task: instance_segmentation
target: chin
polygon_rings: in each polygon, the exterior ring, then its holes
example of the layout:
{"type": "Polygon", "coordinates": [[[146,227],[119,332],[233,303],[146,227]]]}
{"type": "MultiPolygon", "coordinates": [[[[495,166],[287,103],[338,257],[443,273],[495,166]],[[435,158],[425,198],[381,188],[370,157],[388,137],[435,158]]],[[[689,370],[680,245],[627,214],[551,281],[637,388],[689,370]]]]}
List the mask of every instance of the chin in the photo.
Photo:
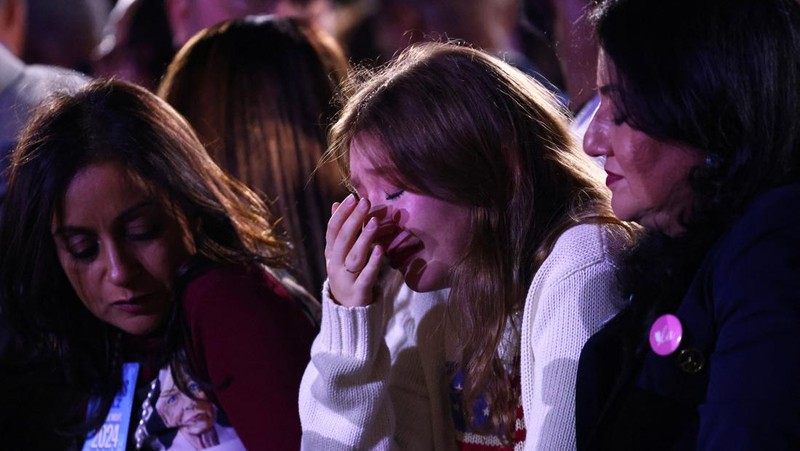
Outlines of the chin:
{"type": "Polygon", "coordinates": [[[629,207],[621,202],[617,202],[615,203],[612,198],[611,208],[614,214],[617,218],[623,221],[631,221],[636,222],[637,216],[629,207]]]}
{"type": "Polygon", "coordinates": [[[138,318],[125,321],[113,325],[128,334],[136,336],[147,336],[158,332],[162,323],[161,318],[138,318]]]}
{"type": "Polygon", "coordinates": [[[414,291],[421,293],[439,290],[449,287],[447,273],[438,269],[435,265],[427,265],[419,259],[413,263],[403,272],[403,276],[405,284],[414,291]]]}

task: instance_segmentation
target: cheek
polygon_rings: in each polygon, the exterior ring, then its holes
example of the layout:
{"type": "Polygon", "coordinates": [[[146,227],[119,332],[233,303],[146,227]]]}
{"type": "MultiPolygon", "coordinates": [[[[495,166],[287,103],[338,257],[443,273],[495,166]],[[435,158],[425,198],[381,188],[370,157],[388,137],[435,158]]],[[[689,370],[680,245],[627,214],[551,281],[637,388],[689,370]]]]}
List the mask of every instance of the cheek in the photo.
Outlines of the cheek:
{"type": "Polygon", "coordinates": [[[88,265],[81,265],[72,261],[70,257],[65,256],[60,253],[59,258],[60,265],[78,298],[85,307],[94,312],[93,307],[99,297],[98,293],[100,280],[93,280],[92,266],[88,265]]]}
{"type": "Polygon", "coordinates": [[[164,419],[168,426],[177,426],[179,422],[179,403],[181,402],[176,402],[165,409],[164,419]]]}
{"type": "Polygon", "coordinates": [[[645,196],[650,192],[653,185],[658,184],[663,175],[661,173],[664,169],[659,159],[659,150],[646,139],[632,139],[628,138],[616,154],[620,167],[624,172],[624,176],[634,194],[639,194],[645,196]]]}
{"type": "Polygon", "coordinates": [[[631,163],[635,171],[636,177],[632,180],[643,195],[650,199],[656,200],[670,197],[684,187],[688,187],[688,176],[692,163],[689,157],[683,155],[682,151],[671,148],[663,148],[659,146],[648,146],[645,151],[637,153],[631,163]]]}

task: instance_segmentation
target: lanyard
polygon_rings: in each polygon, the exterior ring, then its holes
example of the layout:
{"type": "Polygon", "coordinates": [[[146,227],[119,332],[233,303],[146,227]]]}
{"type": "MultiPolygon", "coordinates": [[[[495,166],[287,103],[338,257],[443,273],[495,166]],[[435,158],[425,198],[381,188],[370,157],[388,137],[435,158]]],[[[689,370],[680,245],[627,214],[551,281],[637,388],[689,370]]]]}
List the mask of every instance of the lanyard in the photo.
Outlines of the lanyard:
{"type": "MultiPolygon", "coordinates": [[[[125,451],[131,417],[139,365],[138,363],[123,363],[123,385],[121,391],[115,396],[105,421],[96,433],[91,433],[85,442],[82,451],[103,450],[125,451]]],[[[89,403],[89,412],[97,408],[98,401],[95,397],[89,403]]]]}

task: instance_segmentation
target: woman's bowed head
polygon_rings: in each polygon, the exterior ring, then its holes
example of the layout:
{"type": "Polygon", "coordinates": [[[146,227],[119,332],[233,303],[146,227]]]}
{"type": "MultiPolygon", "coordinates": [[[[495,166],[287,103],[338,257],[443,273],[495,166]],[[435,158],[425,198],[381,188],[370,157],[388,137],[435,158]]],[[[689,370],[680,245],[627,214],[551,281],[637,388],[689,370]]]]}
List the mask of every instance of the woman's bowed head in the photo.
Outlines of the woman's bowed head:
{"type": "Polygon", "coordinates": [[[91,314],[102,321],[130,334],[145,335],[154,333],[162,326],[172,301],[171,284],[179,266],[193,253],[194,247],[184,216],[133,171],[118,161],[104,161],[90,164],[79,170],[67,186],[62,205],[53,215],[52,232],[59,261],[77,296],[91,314]]]}
{"type": "Polygon", "coordinates": [[[584,150],[592,156],[605,156],[606,182],[613,193],[612,204],[616,216],[672,236],[682,234],[688,225],[697,228],[716,228],[736,217],[754,197],[769,188],[793,179],[796,163],[795,136],[800,135],[800,129],[795,120],[799,94],[777,83],[797,77],[795,66],[784,61],[796,52],[794,13],[796,6],[792,0],[769,1],[769,6],[752,0],[738,0],[733,4],[706,0],[659,5],[659,13],[645,10],[651,6],[647,2],[605,1],[594,11],[601,48],[596,79],[602,102],[585,135],[584,150]],[[683,32],[676,34],[672,23],[692,14],[713,17],[715,22],[702,26],[682,24],[683,32]],[[756,40],[740,34],[735,24],[752,18],[749,28],[766,27],[756,40]],[[646,26],[626,27],[624,23],[660,13],[662,18],[646,26]],[[748,67],[759,67],[758,71],[744,70],[748,67]]]}
{"type": "Polygon", "coordinates": [[[612,63],[601,50],[599,61],[597,81],[601,98],[601,103],[585,135],[584,148],[589,155],[596,157],[605,157],[606,184],[612,192],[612,207],[616,215],[623,220],[636,222],[646,227],[660,230],[665,233],[674,235],[680,232],[691,214],[693,195],[689,179],[690,170],[702,162],[703,157],[698,150],[688,145],[660,141],[631,126],[624,115],[614,105],[612,100],[618,87],[612,77],[616,72],[612,63]]]}
{"type": "Polygon", "coordinates": [[[171,107],[141,87],[119,81],[95,81],[73,95],[56,95],[32,120],[14,152],[10,170],[9,187],[0,230],[0,246],[4,253],[0,270],[0,289],[18,329],[21,342],[49,345],[41,351],[63,360],[65,371],[77,378],[70,388],[99,394],[109,404],[120,385],[120,335],[163,337],[176,310],[172,283],[194,255],[219,263],[262,263],[284,268],[287,246],[273,235],[266,208],[254,193],[228,176],[214,164],[187,123],[171,107]],[[93,367],[91,375],[84,372],[85,365],[93,367]]]}
{"type": "Polygon", "coordinates": [[[2,230],[2,241],[8,256],[17,255],[19,259],[4,258],[3,285],[7,298],[25,297],[29,302],[15,303],[26,320],[66,336],[79,336],[89,315],[132,335],[150,335],[163,327],[172,302],[171,284],[180,266],[196,253],[231,262],[237,260],[236,250],[258,244],[270,231],[265,212],[239,210],[216,199],[253,194],[225,175],[208,157],[191,128],[164,102],[130,83],[98,80],[76,95],[59,97],[33,121],[13,158],[6,218],[16,218],[2,230]],[[263,230],[246,229],[241,235],[236,232],[239,225],[256,217],[263,230]]]}

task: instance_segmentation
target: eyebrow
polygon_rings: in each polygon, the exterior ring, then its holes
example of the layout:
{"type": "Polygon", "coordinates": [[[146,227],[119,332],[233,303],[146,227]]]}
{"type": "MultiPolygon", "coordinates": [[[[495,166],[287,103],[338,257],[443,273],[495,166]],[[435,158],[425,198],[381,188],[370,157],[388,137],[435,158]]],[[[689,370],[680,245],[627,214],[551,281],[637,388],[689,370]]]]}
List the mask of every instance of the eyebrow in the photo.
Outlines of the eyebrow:
{"type": "MultiPolygon", "coordinates": [[[[112,222],[112,224],[116,224],[125,222],[141,214],[145,210],[152,208],[157,204],[152,200],[146,200],[128,208],[118,215],[112,222]]],[[[52,234],[54,236],[77,234],[91,232],[88,228],[78,226],[62,225],[55,229],[52,234]]]]}

